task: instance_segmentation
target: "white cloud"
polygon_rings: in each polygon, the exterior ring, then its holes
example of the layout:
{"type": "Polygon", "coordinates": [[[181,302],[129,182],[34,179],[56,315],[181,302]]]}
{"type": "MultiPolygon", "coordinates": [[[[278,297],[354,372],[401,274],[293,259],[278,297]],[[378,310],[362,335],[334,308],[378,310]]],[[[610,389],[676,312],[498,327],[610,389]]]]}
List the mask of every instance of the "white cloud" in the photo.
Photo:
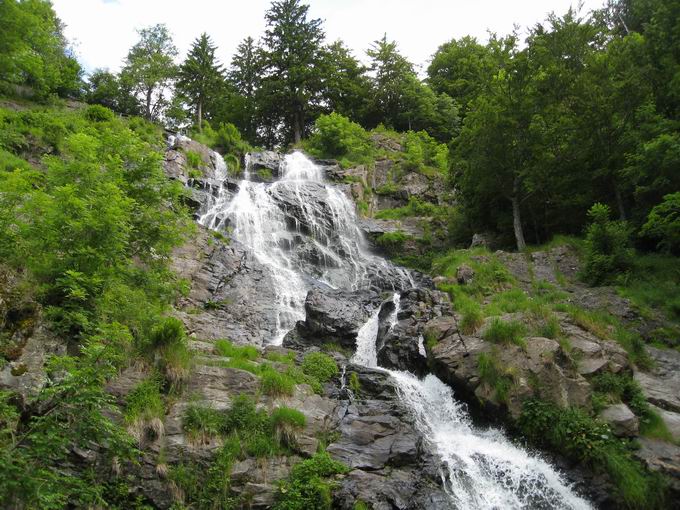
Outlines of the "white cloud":
{"type": "MultiPolygon", "coordinates": [[[[389,39],[397,40],[402,53],[416,64],[424,65],[442,42],[469,34],[485,41],[488,30],[501,34],[508,34],[516,23],[524,28],[544,19],[549,12],[564,13],[572,5],[577,6],[577,0],[518,0],[514,2],[497,0],[309,0],[311,16],[323,18],[328,40],[342,39],[354,50],[356,57],[365,58],[364,52],[372,42],[387,33],[389,39]]],[[[66,26],[66,36],[75,43],[76,51],[83,65],[89,70],[100,67],[118,70],[128,50],[137,40],[136,29],[158,23],[167,23],[181,54],[185,53],[193,39],[205,30],[218,45],[221,60],[228,64],[238,43],[249,35],[258,39],[264,29],[264,13],[270,5],[269,0],[59,0],[53,0],[55,10],[66,26]]],[[[584,0],[584,12],[601,6],[603,0],[584,0]]]]}

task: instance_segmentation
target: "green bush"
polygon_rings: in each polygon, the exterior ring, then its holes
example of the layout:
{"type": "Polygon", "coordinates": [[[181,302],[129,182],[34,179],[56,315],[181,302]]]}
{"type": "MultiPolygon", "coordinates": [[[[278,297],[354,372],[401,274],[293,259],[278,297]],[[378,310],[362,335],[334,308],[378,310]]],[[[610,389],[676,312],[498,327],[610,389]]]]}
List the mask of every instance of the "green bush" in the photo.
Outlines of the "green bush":
{"type": "Polygon", "coordinates": [[[445,207],[436,205],[413,196],[410,196],[407,205],[399,208],[391,209],[386,209],[379,211],[375,214],[375,218],[380,219],[399,219],[407,217],[440,217],[447,214],[447,208],[445,207]]]}
{"type": "Polygon", "coordinates": [[[191,405],[184,412],[182,424],[184,430],[192,441],[196,441],[207,442],[210,438],[218,436],[224,431],[224,417],[222,413],[210,407],[191,405]]]}
{"type": "Polygon", "coordinates": [[[274,396],[292,396],[295,389],[295,380],[290,375],[281,373],[272,368],[262,371],[260,384],[261,390],[265,395],[274,396]]]}
{"type": "Polygon", "coordinates": [[[665,195],[662,202],[654,207],[650,212],[644,225],[641,230],[641,235],[650,237],[658,241],[658,247],[663,250],[680,256],[680,192],[670,194],[665,195]]]}
{"type": "Polygon", "coordinates": [[[85,117],[89,120],[95,122],[102,122],[109,121],[113,120],[115,116],[113,112],[109,109],[103,106],[99,105],[89,105],[85,111],[85,117]]]}
{"type": "Polygon", "coordinates": [[[511,372],[503,369],[494,352],[489,353],[481,353],[478,358],[478,372],[480,379],[494,389],[494,397],[499,402],[507,402],[508,394],[514,383],[514,378],[511,372]]]}
{"type": "Polygon", "coordinates": [[[215,348],[219,355],[226,357],[237,359],[256,360],[259,356],[259,352],[256,347],[251,345],[241,346],[236,346],[228,339],[220,339],[215,342],[215,348]]]}
{"type": "Polygon", "coordinates": [[[591,285],[598,285],[609,282],[616,276],[628,271],[631,267],[633,256],[633,251],[631,247],[628,228],[625,222],[610,220],[610,210],[608,206],[597,203],[592,206],[588,213],[591,223],[587,229],[586,244],[586,255],[583,273],[584,280],[591,285]]]}
{"type": "Polygon", "coordinates": [[[187,163],[190,169],[198,169],[202,166],[203,162],[200,154],[194,151],[187,151],[186,154],[187,163]]]}
{"type": "Polygon", "coordinates": [[[161,385],[158,377],[152,376],[139,383],[127,396],[126,399],[124,415],[125,421],[131,424],[138,420],[145,421],[149,421],[155,418],[163,418],[165,411],[165,407],[161,391],[161,385]]]}
{"type": "Polygon", "coordinates": [[[328,355],[320,352],[313,352],[305,356],[302,365],[302,370],[305,374],[315,378],[322,383],[328,382],[328,381],[339,373],[338,367],[334,359],[328,355]]]}
{"type": "Polygon", "coordinates": [[[646,472],[640,463],[634,460],[624,446],[623,442],[612,435],[607,425],[586,415],[583,411],[574,408],[562,409],[551,403],[535,400],[529,400],[524,403],[518,426],[522,433],[535,445],[555,450],[571,459],[588,464],[605,472],[614,483],[617,498],[628,508],[664,508],[664,487],[659,477],[646,472]]]}
{"type": "Polygon", "coordinates": [[[313,132],[307,143],[308,151],[318,157],[339,159],[342,165],[346,167],[358,164],[366,164],[372,160],[373,152],[368,133],[358,124],[337,113],[334,112],[328,115],[322,115],[318,117],[315,123],[313,132]]]}
{"type": "Polygon", "coordinates": [[[448,168],[448,147],[444,144],[440,144],[425,131],[416,132],[410,131],[405,134],[404,147],[405,157],[404,164],[407,170],[419,171],[427,174],[427,168],[433,168],[436,172],[444,174],[448,168]]]}
{"type": "Polygon", "coordinates": [[[526,330],[523,324],[515,320],[505,321],[499,318],[493,318],[484,331],[483,336],[484,340],[497,344],[506,344],[511,343],[524,348],[526,344],[524,337],[526,330]]]}
{"type": "Polygon", "coordinates": [[[376,244],[385,250],[388,254],[393,255],[398,254],[402,249],[406,241],[411,237],[402,231],[396,231],[394,232],[386,232],[377,237],[376,244]]]}
{"type": "Polygon", "coordinates": [[[281,482],[277,494],[276,501],[273,507],[276,510],[330,510],[332,502],[332,490],[335,485],[329,478],[337,474],[343,474],[349,471],[342,463],[332,460],[328,453],[324,452],[315,454],[312,458],[302,461],[294,466],[287,480],[281,482]]]}

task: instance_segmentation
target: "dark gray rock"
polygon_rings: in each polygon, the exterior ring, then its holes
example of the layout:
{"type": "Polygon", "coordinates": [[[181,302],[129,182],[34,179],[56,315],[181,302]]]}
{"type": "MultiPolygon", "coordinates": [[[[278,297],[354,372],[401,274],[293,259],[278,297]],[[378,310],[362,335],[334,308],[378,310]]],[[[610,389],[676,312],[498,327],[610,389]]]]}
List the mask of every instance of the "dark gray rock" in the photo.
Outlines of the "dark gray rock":
{"type": "Polygon", "coordinates": [[[613,434],[619,437],[634,437],[638,435],[639,431],[639,418],[630,410],[626,404],[621,403],[609,406],[602,411],[599,416],[610,425],[613,434]]]}
{"type": "Polygon", "coordinates": [[[251,179],[256,182],[271,182],[280,176],[282,169],[283,157],[280,153],[272,151],[264,151],[260,152],[254,152],[249,154],[249,160],[251,179]]]}

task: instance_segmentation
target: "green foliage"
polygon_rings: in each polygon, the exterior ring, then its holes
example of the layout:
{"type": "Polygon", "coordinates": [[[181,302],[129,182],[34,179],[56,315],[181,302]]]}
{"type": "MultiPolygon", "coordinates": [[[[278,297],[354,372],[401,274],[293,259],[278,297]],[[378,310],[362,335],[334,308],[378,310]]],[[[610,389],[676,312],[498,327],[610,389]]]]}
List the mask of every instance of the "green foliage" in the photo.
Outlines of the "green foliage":
{"type": "Polygon", "coordinates": [[[129,51],[125,61],[125,65],[121,71],[121,78],[131,85],[132,90],[137,98],[146,119],[155,120],[160,117],[166,106],[166,102],[164,92],[176,74],[177,70],[173,60],[178,52],[173,43],[171,35],[166,26],[161,23],[138,31],[139,40],[129,51]]]}
{"type": "Polygon", "coordinates": [[[236,126],[230,123],[220,123],[217,129],[212,128],[208,122],[204,121],[202,131],[193,131],[191,134],[194,139],[199,142],[209,146],[214,150],[224,155],[225,161],[233,168],[238,169],[240,164],[240,159],[248,152],[252,149],[250,145],[242,139],[241,135],[236,126]]]}
{"type": "Polygon", "coordinates": [[[220,339],[215,342],[215,349],[219,355],[235,359],[240,359],[252,361],[258,359],[259,353],[256,347],[251,345],[241,346],[237,346],[227,339],[220,339]]]}
{"type": "Polygon", "coordinates": [[[407,217],[440,217],[446,214],[446,208],[441,206],[436,205],[413,196],[410,196],[407,205],[399,208],[391,209],[386,209],[379,211],[375,214],[375,218],[380,219],[399,219],[407,217]]]}
{"type": "Polygon", "coordinates": [[[265,395],[274,396],[292,396],[295,388],[295,380],[290,375],[279,372],[271,368],[270,368],[261,372],[261,379],[260,384],[261,390],[265,395]]]}
{"type": "Polygon", "coordinates": [[[431,168],[440,173],[445,173],[448,168],[448,147],[444,144],[440,144],[425,131],[416,132],[410,131],[406,133],[404,141],[404,165],[407,170],[412,171],[418,171],[427,175],[427,168],[431,168]]]}
{"type": "Polygon", "coordinates": [[[482,381],[490,386],[494,391],[494,397],[497,401],[502,403],[507,402],[508,394],[514,383],[514,378],[511,371],[503,368],[494,350],[489,353],[481,353],[477,359],[479,376],[482,381]]]}
{"type": "Polygon", "coordinates": [[[658,240],[658,247],[663,250],[680,256],[680,192],[664,196],[663,202],[655,206],[650,212],[647,218],[647,222],[643,226],[640,233],[644,236],[648,236],[658,240]]]}
{"type": "Polygon", "coordinates": [[[343,474],[348,472],[348,468],[341,463],[332,460],[326,452],[315,454],[312,458],[302,461],[294,466],[288,479],[281,482],[274,507],[277,510],[330,510],[332,501],[331,492],[335,485],[329,478],[337,474],[343,474]]]}
{"type": "Polygon", "coordinates": [[[283,406],[273,410],[270,416],[271,423],[274,430],[275,436],[279,444],[294,448],[297,444],[296,434],[306,425],[306,417],[301,411],[283,406]]]}
{"type": "Polygon", "coordinates": [[[85,118],[91,121],[96,122],[103,122],[110,121],[114,119],[114,113],[109,109],[105,107],[100,105],[95,104],[87,107],[85,114],[85,118]]]}
{"type": "Polygon", "coordinates": [[[217,436],[223,431],[224,425],[224,417],[220,412],[210,407],[195,405],[190,405],[184,412],[182,423],[183,429],[191,440],[197,442],[207,442],[212,438],[217,436]]]}
{"type": "Polygon", "coordinates": [[[593,286],[610,281],[613,277],[626,271],[630,268],[632,261],[632,250],[630,246],[628,227],[622,222],[615,222],[610,220],[610,211],[608,206],[600,204],[594,204],[589,211],[588,215],[592,222],[588,228],[586,240],[586,257],[583,272],[584,280],[593,286]]]}
{"type": "Polygon", "coordinates": [[[506,344],[511,343],[526,348],[526,340],[523,338],[527,331],[522,323],[514,320],[507,321],[497,318],[492,318],[482,334],[484,340],[497,344],[506,344]]]}
{"type": "Polygon", "coordinates": [[[320,115],[315,122],[313,131],[306,145],[311,154],[318,157],[338,159],[343,167],[348,167],[371,162],[375,151],[370,142],[369,135],[360,125],[337,113],[334,112],[328,115],[320,115]]]}
{"type": "Polygon", "coordinates": [[[468,299],[461,305],[456,307],[461,314],[460,325],[461,331],[463,334],[470,335],[476,332],[479,327],[483,324],[483,315],[481,307],[475,300],[468,299]]]}
{"type": "Polygon", "coordinates": [[[80,91],[82,70],[68,44],[63,34],[63,24],[56,15],[50,2],[5,0],[0,5],[0,89],[13,90],[8,85],[28,86],[36,96],[43,99],[52,94],[63,96],[75,95],[80,91]]]}
{"type": "Polygon", "coordinates": [[[385,232],[376,238],[376,244],[386,251],[389,255],[396,255],[400,253],[404,246],[407,240],[411,239],[411,237],[403,231],[398,230],[393,232],[385,232]]]}
{"type": "Polygon", "coordinates": [[[201,156],[197,152],[193,151],[186,151],[186,157],[188,166],[192,169],[198,169],[202,166],[203,162],[201,156]]]}
{"type": "Polygon", "coordinates": [[[349,377],[349,384],[348,384],[351,390],[355,396],[358,396],[361,390],[361,383],[358,376],[356,372],[352,372],[349,377]]]}
{"type": "Polygon", "coordinates": [[[646,473],[641,464],[635,461],[624,447],[624,443],[612,436],[607,425],[591,418],[582,411],[574,408],[562,409],[553,404],[536,400],[525,401],[518,425],[521,431],[533,444],[558,451],[572,459],[589,464],[606,473],[612,481],[616,489],[616,495],[626,508],[663,508],[664,490],[658,477],[646,473]]]}
{"type": "Polygon", "coordinates": [[[319,352],[314,352],[306,355],[304,358],[302,365],[302,371],[307,375],[313,377],[322,383],[328,382],[340,372],[334,359],[326,354],[319,352]]]}
{"type": "Polygon", "coordinates": [[[140,383],[134,388],[126,398],[124,416],[127,423],[132,424],[138,421],[145,422],[149,422],[154,419],[162,419],[165,414],[165,406],[161,392],[161,382],[157,376],[151,376],[140,383]]]}

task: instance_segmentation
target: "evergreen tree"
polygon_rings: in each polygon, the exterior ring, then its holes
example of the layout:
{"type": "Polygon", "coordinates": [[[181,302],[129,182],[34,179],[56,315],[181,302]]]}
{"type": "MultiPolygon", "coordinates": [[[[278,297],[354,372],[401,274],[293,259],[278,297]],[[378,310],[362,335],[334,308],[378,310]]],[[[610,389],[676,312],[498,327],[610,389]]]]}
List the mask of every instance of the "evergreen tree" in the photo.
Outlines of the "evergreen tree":
{"type": "Polygon", "coordinates": [[[262,69],[262,58],[253,38],[248,36],[239,44],[233,57],[228,75],[228,80],[234,91],[231,110],[236,118],[232,118],[232,122],[238,127],[247,140],[255,141],[257,133],[257,116],[256,94],[259,88],[262,69]]]}
{"type": "Polygon", "coordinates": [[[279,141],[287,141],[300,142],[308,125],[313,121],[313,110],[319,107],[323,82],[323,63],[322,44],[324,37],[320,19],[308,19],[309,6],[302,4],[301,0],[281,0],[273,2],[265,16],[267,27],[263,40],[264,50],[263,54],[264,74],[260,102],[264,116],[269,118],[269,123],[282,123],[284,132],[278,134],[279,141]]]}
{"type": "Polygon", "coordinates": [[[386,33],[382,39],[375,41],[371,48],[367,51],[367,55],[372,59],[370,69],[373,74],[372,80],[373,84],[372,97],[372,124],[383,122],[398,130],[408,129],[408,120],[404,126],[402,113],[405,107],[405,91],[417,77],[412,64],[398,52],[396,41],[388,41],[386,33]]]}
{"type": "Polygon", "coordinates": [[[197,126],[201,131],[205,104],[215,97],[219,91],[224,81],[223,69],[215,57],[216,48],[212,43],[210,38],[206,33],[202,33],[194,42],[187,57],[179,69],[176,91],[193,107],[197,126]]]}
{"type": "Polygon", "coordinates": [[[177,70],[174,59],[177,54],[177,49],[173,43],[170,33],[165,25],[159,24],[139,31],[140,39],[129,51],[121,74],[121,78],[131,83],[134,92],[141,104],[145,117],[150,120],[154,120],[158,118],[167,104],[164,94],[166,90],[176,76],[177,70]]]}
{"type": "Polygon", "coordinates": [[[327,111],[341,114],[357,122],[364,120],[370,96],[370,81],[366,73],[367,69],[353,56],[351,50],[345,46],[339,39],[325,48],[324,90],[323,94],[325,106],[327,111]]]}

